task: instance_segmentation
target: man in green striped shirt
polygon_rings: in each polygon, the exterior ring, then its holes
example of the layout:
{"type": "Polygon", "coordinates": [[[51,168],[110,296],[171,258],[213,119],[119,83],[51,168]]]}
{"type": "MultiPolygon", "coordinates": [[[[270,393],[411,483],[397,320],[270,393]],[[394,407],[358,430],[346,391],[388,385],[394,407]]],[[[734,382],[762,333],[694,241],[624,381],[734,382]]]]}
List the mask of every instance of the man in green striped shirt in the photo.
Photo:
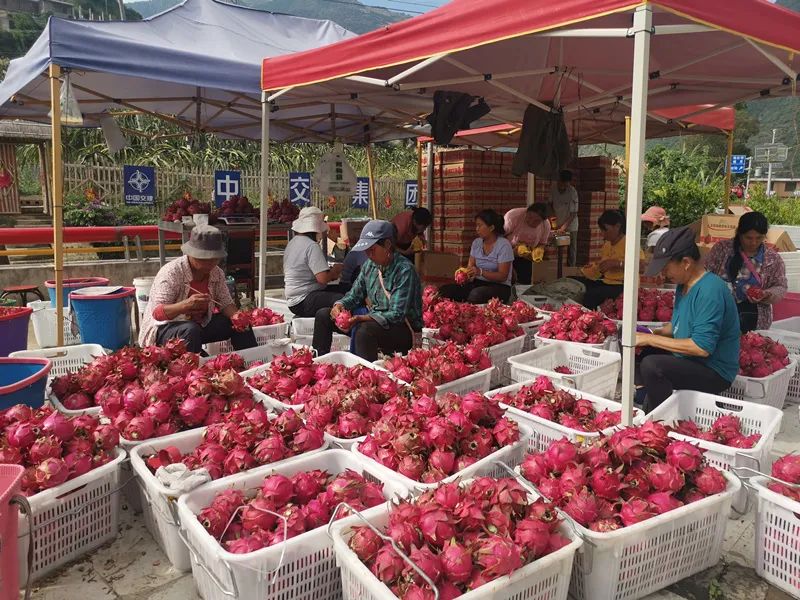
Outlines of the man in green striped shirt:
{"type": "Polygon", "coordinates": [[[413,345],[414,332],[421,331],[422,319],[421,283],[412,263],[397,252],[394,243],[394,228],[392,224],[381,220],[372,220],[364,227],[359,240],[351,251],[364,251],[368,259],[350,291],[330,309],[322,309],[316,313],[313,346],[319,355],[329,353],[334,331],[349,333],[355,328],[355,353],[365,359],[371,361],[377,360],[379,351],[388,354],[397,352],[406,353],[413,345]],[[343,310],[352,311],[364,306],[368,308],[367,314],[353,316],[347,327],[337,328],[333,321],[343,310]]]}

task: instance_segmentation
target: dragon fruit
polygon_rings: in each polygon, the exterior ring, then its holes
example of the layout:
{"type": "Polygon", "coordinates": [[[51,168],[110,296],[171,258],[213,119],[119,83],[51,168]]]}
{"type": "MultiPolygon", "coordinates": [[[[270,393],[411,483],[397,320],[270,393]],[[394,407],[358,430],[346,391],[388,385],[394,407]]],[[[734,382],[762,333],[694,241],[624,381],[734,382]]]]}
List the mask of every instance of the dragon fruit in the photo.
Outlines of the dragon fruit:
{"type": "MultiPolygon", "coordinates": [[[[663,291],[651,288],[638,288],[637,320],[648,322],[667,322],[671,320],[673,310],[675,294],[671,291],[663,291]]],[[[599,311],[612,319],[622,320],[623,296],[622,294],[615,299],[607,299],[600,304],[599,311]]]]}
{"type": "Polygon", "coordinates": [[[334,321],[336,327],[342,331],[349,331],[352,323],[353,317],[352,313],[348,310],[341,309],[337,315],[334,321]]]}
{"type": "Polygon", "coordinates": [[[740,338],[739,363],[739,374],[750,377],[759,378],[766,377],[786,367],[789,363],[788,350],[784,345],[769,338],[754,332],[747,332],[740,338]]]}
{"type": "Polygon", "coordinates": [[[743,434],[741,420],[735,415],[720,415],[711,425],[708,429],[701,428],[697,423],[687,420],[679,420],[666,428],[670,430],[685,436],[738,448],[752,449],[761,439],[761,434],[755,433],[748,435],[743,434]]]}
{"type": "Polygon", "coordinates": [[[543,324],[536,334],[543,338],[594,344],[603,344],[608,337],[617,335],[617,327],[615,323],[607,318],[600,312],[588,311],[577,305],[563,305],[563,307],[551,315],[551,319],[543,324]]]}

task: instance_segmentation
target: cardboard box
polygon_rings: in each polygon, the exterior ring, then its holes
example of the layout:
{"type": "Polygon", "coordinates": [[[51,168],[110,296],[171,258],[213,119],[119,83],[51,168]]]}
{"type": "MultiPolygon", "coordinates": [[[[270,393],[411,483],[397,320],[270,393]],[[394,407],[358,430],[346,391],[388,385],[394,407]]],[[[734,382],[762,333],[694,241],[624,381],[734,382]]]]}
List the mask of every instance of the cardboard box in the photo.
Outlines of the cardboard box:
{"type": "Polygon", "coordinates": [[[421,279],[427,283],[443,283],[452,282],[455,271],[462,266],[461,257],[455,254],[440,252],[425,251],[415,254],[415,267],[421,279]]]}
{"type": "Polygon", "coordinates": [[[557,278],[557,260],[546,260],[538,263],[534,262],[532,270],[532,283],[538,283],[555,281],[557,278]]]}
{"type": "MultiPolygon", "coordinates": [[[[730,207],[739,214],[706,215],[699,221],[695,222],[689,226],[695,233],[698,244],[712,245],[719,241],[733,238],[741,215],[750,210],[746,207],[734,206],[730,207]]],[[[779,252],[793,252],[797,249],[788,234],[780,228],[771,227],[767,234],[767,243],[774,245],[779,252]]]]}
{"type": "Polygon", "coordinates": [[[349,245],[353,245],[359,238],[362,230],[368,221],[370,219],[357,219],[343,218],[341,226],[341,236],[349,245]]]}

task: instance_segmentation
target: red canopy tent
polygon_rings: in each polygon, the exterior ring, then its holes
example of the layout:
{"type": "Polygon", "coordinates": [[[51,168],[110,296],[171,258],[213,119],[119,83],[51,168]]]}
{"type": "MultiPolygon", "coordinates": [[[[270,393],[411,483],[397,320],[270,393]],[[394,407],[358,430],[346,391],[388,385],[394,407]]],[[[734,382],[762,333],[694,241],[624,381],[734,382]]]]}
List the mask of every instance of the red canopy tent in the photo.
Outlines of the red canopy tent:
{"type": "MultiPolygon", "coordinates": [[[[396,132],[420,131],[423,117],[432,110],[431,97],[436,90],[459,91],[484,98],[493,111],[475,127],[520,122],[527,105],[562,112],[574,142],[617,130],[629,114],[631,119],[627,228],[623,340],[623,403],[627,423],[631,417],[640,224],[645,139],[650,121],[676,128],[691,126],[685,121],[740,102],[795,93],[800,67],[800,14],[761,0],[660,0],[656,2],[613,0],[454,0],[430,13],[316,50],[264,60],[262,74],[265,122],[264,144],[269,143],[269,112],[317,103],[342,103],[378,110],[380,115],[392,116],[396,132]],[[678,115],[666,118],[660,111],[673,109],[678,115]]],[[[377,123],[365,132],[365,138],[385,133],[377,123]]],[[[269,172],[264,152],[262,177],[269,172]]]]}

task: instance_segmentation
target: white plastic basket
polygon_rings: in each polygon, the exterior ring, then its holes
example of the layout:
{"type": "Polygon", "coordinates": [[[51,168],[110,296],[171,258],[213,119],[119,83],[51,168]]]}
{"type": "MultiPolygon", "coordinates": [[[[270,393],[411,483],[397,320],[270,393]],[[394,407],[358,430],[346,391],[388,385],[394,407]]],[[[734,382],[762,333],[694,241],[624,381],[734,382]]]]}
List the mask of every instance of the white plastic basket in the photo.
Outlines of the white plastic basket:
{"type": "MultiPolygon", "coordinates": [[[[585,432],[566,427],[562,425],[531,414],[523,410],[501,402],[500,406],[507,411],[506,416],[512,417],[518,422],[525,423],[531,430],[531,435],[529,439],[529,452],[544,452],[552,442],[565,437],[571,441],[579,443],[590,442],[602,435],[609,435],[621,426],[613,426],[605,429],[600,432],[585,432]]],[[[558,384],[557,387],[565,390],[579,397],[591,401],[597,411],[605,410],[618,411],[623,409],[619,403],[563,386],[558,384]]],[[[514,393],[532,382],[522,382],[494,390],[485,395],[491,397],[501,393],[514,393]]],[[[633,420],[633,425],[639,425],[645,421],[644,411],[634,407],[633,420]]]]}
{"type": "MultiPolygon", "coordinates": [[[[287,339],[271,342],[251,348],[240,350],[233,350],[229,353],[239,355],[245,360],[246,371],[253,362],[260,361],[266,363],[272,360],[276,356],[280,354],[290,352],[291,348],[291,344],[287,339]]],[[[200,366],[214,358],[214,356],[200,357],[200,366]]]]}
{"type": "Polygon", "coordinates": [[[780,330],[800,334],[800,316],[795,316],[784,319],[772,321],[771,329],[776,330],[780,330]]]}
{"type": "Polygon", "coordinates": [[[728,483],[725,491],[625,528],[606,533],[596,533],[575,523],[586,543],[576,555],[569,595],[577,600],[601,599],[606,600],[636,600],[717,564],[719,560],[732,500],[742,486],[732,474],[724,473],[728,483]]]}
{"type": "Polygon", "coordinates": [[[291,311],[285,298],[271,297],[267,296],[265,299],[265,307],[284,316],[284,320],[288,322],[292,321],[294,319],[294,315],[291,311]]]}
{"type": "Polygon", "coordinates": [[[530,381],[541,375],[545,375],[553,381],[586,393],[609,399],[614,398],[621,365],[621,357],[619,353],[598,349],[588,348],[565,342],[554,342],[510,358],[510,377],[512,382],[530,381]],[[570,374],[557,373],[553,369],[560,366],[566,366],[574,373],[570,374]]]}
{"type": "MultiPolygon", "coordinates": [[[[271,325],[252,327],[258,345],[264,345],[287,336],[288,326],[288,322],[284,322],[271,325]]],[[[229,340],[219,341],[206,344],[204,348],[210,356],[232,352],[233,350],[229,340]]]]}
{"type": "MultiPolygon", "coordinates": [[[[142,496],[143,514],[146,527],[176,570],[186,572],[191,570],[190,558],[188,549],[180,538],[179,533],[180,522],[177,510],[177,498],[181,495],[163,485],[148,468],[143,458],[169,446],[174,446],[184,454],[192,452],[202,441],[206,428],[200,428],[144,442],[133,449],[130,454],[132,468],[135,473],[142,496]]],[[[323,451],[327,447],[325,443],[321,448],[302,454],[306,456],[323,451]]],[[[296,457],[292,457],[268,466],[276,466],[296,457]]]]}
{"type": "Polygon", "coordinates": [[[51,362],[51,369],[48,375],[48,383],[55,377],[77,371],[84,366],[92,362],[96,357],[107,354],[99,344],[79,344],[72,346],[53,347],[36,350],[28,350],[11,353],[8,357],[33,358],[48,358],[51,362]]]}
{"type": "Polygon", "coordinates": [[[766,377],[761,378],[749,377],[738,375],[728,389],[722,392],[721,396],[772,406],[778,409],[782,409],[786,398],[790,381],[794,375],[797,365],[797,359],[791,355],[789,365],[778,371],[766,377]]]}
{"type": "Polygon", "coordinates": [[[539,318],[533,321],[519,324],[525,333],[525,339],[523,349],[523,351],[532,350],[535,346],[535,335],[538,330],[545,321],[543,318],[539,318]]]}
{"type": "Polygon", "coordinates": [[[574,344],[580,347],[592,348],[602,350],[604,349],[613,352],[619,352],[619,341],[617,337],[613,336],[608,337],[603,343],[598,344],[594,344],[561,340],[541,337],[538,333],[535,335],[536,347],[538,348],[548,344],[559,343],[574,344]]]}
{"type": "Polygon", "coordinates": [[[498,344],[489,347],[487,351],[495,369],[491,375],[491,385],[494,386],[510,383],[510,368],[509,359],[514,356],[518,355],[522,352],[526,342],[526,336],[519,336],[498,344]]]}
{"type": "MultiPolygon", "coordinates": [[[[392,481],[382,480],[379,473],[357,460],[352,453],[342,450],[330,450],[311,456],[301,456],[272,467],[263,467],[204,485],[178,499],[178,510],[181,522],[181,533],[185,535],[190,549],[193,577],[203,600],[258,599],[283,600],[301,599],[308,600],[335,600],[341,597],[341,581],[333,550],[333,545],[326,528],[322,527],[304,533],[283,543],[246,554],[233,554],[226,551],[203,527],[195,516],[205,507],[211,504],[216,494],[226,489],[248,490],[258,487],[266,476],[275,473],[290,476],[298,472],[321,469],[333,475],[349,469],[359,472],[369,479],[383,484],[386,499],[408,495],[406,489],[392,481]]],[[[368,518],[383,509],[381,504],[363,512],[368,518]]]]}
{"type": "MultiPolygon", "coordinates": [[[[116,537],[118,532],[120,466],[125,458],[125,452],[118,448],[114,459],[108,463],[61,485],[38,493],[28,499],[32,513],[30,524],[35,530],[31,582],[80,557],[116,537]]],[[[18,525],[18,547],[20,582],[24,582],[27,577],[27,557],[29,541],[29,520],[20,514],[18,525]]]]}
{"type": "Polygon", "coordinates": [[[358,444],[353,445],[352,451],[358,459],[380,475],[382,481],[390,480],[396,482],[415,494],[427,490],[434,489],[444,483],[480,476],[498,477],[507,475],[507,471],[495,463],[501,462],[510,467],[515,467],[521,463],[527,451],[532,430],[528,424],[521,422],[515,418],[519,426],[520,438],[516,443],[501,448],[464,469],[453,474],[436,483],[428,484],[413,480],[379,463],[373,459],[362,454],[358,449],[358,444]]]}
{"type": "Polygon", "coordinates": [[[768,489],[769,480],[765,477],[755,477],[749,481],[757,492],[756,530],[755,535],[756,559],[756,573],[770,583],[796,598],[800,598],[800,503],[768,489]]]}
{"type": "MultiPolygon", "coordinates": [[[[800,333],[796,333],[777,329],[772,329],[768,330],[759,330],[757,333],[771,338],[785,346],[794,360],[800,363],[800,333]]],[[[795,404],[800,404],[800,368],[798,368],[790,380],[787,392],[786,401],[795,404]]]]}
{"type": "MultiPolygon", "coordinates": [[[[333,352],[349,352],[351,343],[351,338],[348,336],[334,332],[332,339],[331,350],[333,352]]],[[[292,339],[295,344],[312,347],[313,335],[294,335],[292,339]]]]}
{"type": "MultiPolygon", "coordinates": [[[[507,576],[496,579],[459,597],[464,600],[566,600],[575,556],[583,541],[567,526],[563,524],[559,526],[559,533],[570,540],[569,544],[553,553],[538,559],[507,576]]],[[[333,545],[337,561],[341,569],[343,600],[397,600],[396,596],[383,583],[379,581],[348,547],[348,541],[352,533],[352,527],[363,525],[363,520],[354,520],[332,526],[333,545]]],[[[364,519],[380,531],[388,524],[389,508],[384,506],[381,511],[364,519]]]]}
{"type": "MultiPolygon", "coordinates": [[[[42,348],[54,347],[58,345],[57,334],[57,325],[56,308],[51,307],[49,301],[37,301],[27,303],[28,307],[33,309],[30,319],[33,327],[35,337],[38,345],[42,348]]],[[[64,317],[63,324],[63,342],[65,346],[73,345],[81,343],[80,334],[76,335],[72,333],[72,321],[70,317],[70,311],[69,307],[64,307],[63,312],[64,317]]]]}
{"type": "Polygon", "coordinates": [[[302,336],[309,336],[313,335],[314,330],[315,318],[313,317],[308,318],[302,317],[296,317],[292,320],[291,327],[291,331],[293,338],[295,335],[302,336]]]}
{"type": "MultiPolygon", "coordinates": [[[[454,393],[459,395],[463,395],[472,391],[478,391],[484,393],[488,392],[491,388],[491,380],[494,367],[488,368],[444,384],[436,386],[436,397],[440,397],[447,393],[454,393]]],[[[374,364],[384,369],[385,361],[378,359],[374,364]]]]}
{"type": "MultiPolygon", "coordinates": [[[[771,453],[774,439],[779,431],[783,413],[774,407],[687,390],[682,390],[674,393],[645,418],[650,421],[661,421],[671,425],[677,420],[691,420],[707,430],[717,418],[724,415],[734,415],[740,418],[743,434],[748,435],[759,433],[762,439],[751,449],[740,449],[671,432],[669,436],[696,444],[704,450],[707,461],[717,468],[728,471],[735,467],[746,467],[766,473],[771,467],[771,453]]],[[[747,490],[743,489],[735,500],[736,510],[743,510],[746,503],[747,490]]]]}

